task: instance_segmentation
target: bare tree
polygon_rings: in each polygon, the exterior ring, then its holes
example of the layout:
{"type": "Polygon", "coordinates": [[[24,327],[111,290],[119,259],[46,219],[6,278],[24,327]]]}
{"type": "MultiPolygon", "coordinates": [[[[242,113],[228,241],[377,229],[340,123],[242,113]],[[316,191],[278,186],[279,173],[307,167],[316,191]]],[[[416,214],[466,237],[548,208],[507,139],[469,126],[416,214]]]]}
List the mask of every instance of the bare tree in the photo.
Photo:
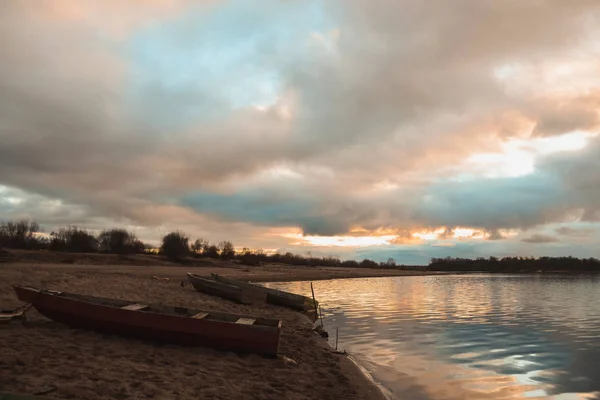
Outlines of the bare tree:
{"type": "Polygon", "coordinates": [[[219,253],[221,258],[224,259],[230,259],[234,257],[235,255],[235,250],[233,244],[229,241],[223,241],[219,243],[219,253]]]}

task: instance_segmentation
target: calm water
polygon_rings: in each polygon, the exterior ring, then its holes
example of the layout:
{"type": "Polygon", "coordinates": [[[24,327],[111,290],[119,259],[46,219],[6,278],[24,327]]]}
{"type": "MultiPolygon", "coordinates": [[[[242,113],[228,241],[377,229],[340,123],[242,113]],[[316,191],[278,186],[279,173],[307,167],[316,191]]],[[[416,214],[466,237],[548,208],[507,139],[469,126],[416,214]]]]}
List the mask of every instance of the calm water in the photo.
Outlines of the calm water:
{"type": "MultiPolygon", "coordinates": [[[[335,344],[335,329],[339,326],[339,348],[348,350],[396,399],[533,399],[537,398],[572,399],[600,399],[600,279],[593,277],[490,275],[378,278],[319,281],[312,283],[323,310],[325,326],[331,335],[330,342],[335,344]]],[[[271,283],[267,286],[310,295],[309,282],[271,283]]]]}

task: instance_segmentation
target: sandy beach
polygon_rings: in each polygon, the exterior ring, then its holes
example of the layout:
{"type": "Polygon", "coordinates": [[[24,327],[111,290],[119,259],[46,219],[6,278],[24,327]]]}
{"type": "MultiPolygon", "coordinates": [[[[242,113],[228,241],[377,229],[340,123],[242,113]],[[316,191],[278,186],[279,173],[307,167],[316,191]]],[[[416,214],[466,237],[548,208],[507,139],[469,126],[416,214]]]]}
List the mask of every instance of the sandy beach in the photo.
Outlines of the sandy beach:
{"type": "MultiPolygon", "coordinates": [[[[180,282],[185,276],[185,270],[207,275],[209,270],[226,275],[258,280],[276,280],[284,275],[290,279],[306,279],[342,277],[344,271],[332,271],[328,269],[274,266],[270,267],[216,266],[138,266],[10,263],[0,265],[0,308],[9,309],[21,306],[12,289],[11,284],[29,284],[59,290],[152,303],[181,305],[193,308],[281,318],[283,322],[279,359],[269,359],[254,355],[242,355],[199,347],[183,347],[167,344],[160,345],[143,341],[70,328],[45,318],[32,309],[27,315],[27,322],[1,325],[0,389],[9,392],[34,393],[56,387],[49,396],[67,399],[356,399],[381,399],[382,395],[348,358],[332,353],[326,342],[312,331],[312,325],[305,316],[287,309],[269,305],[241,305],[197,292],[190,286],[181,287],[180,282]],[[283,356],[293,359],[297,364],[284,363],[283,356]]],[[[385,272],[370,270],[372,274],[385,272]]]]}

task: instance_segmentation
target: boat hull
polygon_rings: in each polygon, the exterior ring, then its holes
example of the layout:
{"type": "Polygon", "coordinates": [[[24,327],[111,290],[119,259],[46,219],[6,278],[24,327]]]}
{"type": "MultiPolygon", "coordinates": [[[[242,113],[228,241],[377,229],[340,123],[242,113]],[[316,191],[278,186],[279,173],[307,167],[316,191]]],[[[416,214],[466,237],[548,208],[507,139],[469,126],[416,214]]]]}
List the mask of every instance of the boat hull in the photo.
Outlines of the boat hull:
{"type": "Polygon", "coordinates": [[[266,301],[266,293],[262,293],[246,289],[235,285],[208,279],[189,273],[187,275],[188,279],[194,288],[199,292],[231,300],[243,304],[251,304],[266,301]]]}
{"type": "Polygon", "coordinates": [[[318,305],[318,302],[315,303],[312,299],[305,296],[274,289],[268,288],[242,281],[223,277],[217,274],[210,274],[217,281],[231,285],[235,285],[247,290],[255,292],[264,293],[266,296],[266,301],[271,304],[278,305],[301,311],[314,311],[318,305]]]}
{"type": "Polygon", "coordinates": [[[219,313],[206,313],[211,315],[226,316],[230,321],[207,319],[196,319],[189,317],[198,311],[179,307],[173,307],[182,315],[164,314],[158,312],[130,310],[84,301],[78,301],[66,296],[22,287],[14,287],[15,292],[20,300],[32,304],[38,312],[48,318],[74,328],[87,329],[110,334],[115,334],[149,340],[194,346],[203,346],[232,351],[256,353],[268,356],[277,356],[281,326],[281,321],[268,320],[272,326],[254,325],[244,325],[233,322],[241,316],[219,313]]]}

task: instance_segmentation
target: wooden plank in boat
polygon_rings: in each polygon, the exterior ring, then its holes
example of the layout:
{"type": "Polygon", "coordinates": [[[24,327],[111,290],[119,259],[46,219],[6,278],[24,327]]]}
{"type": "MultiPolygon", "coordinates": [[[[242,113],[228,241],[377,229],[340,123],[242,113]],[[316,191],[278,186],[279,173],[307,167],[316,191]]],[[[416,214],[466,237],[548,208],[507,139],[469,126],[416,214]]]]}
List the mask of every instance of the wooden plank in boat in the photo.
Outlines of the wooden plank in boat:
{"type": "Polygon", "coordinates": [[[236,322],[236,323],[241,324],[248,325],[252,325],[255,323],[256,319],[250,318],[239,318],[236,322]]]}
{"type": "Polygon", "coordinates": [[[210,314],[205,312],[202,312],[198,313],[192,316],[191,318],[197,319],[201,319],[206,317],[206,316],[210,314]]]}
{"type": "Polygon", "coordinates": [[[122,309],[135,311],[140,310],[142,310],[149,307],[149,305],[139,303],[135,303],[125,306],[121,307],[122,309]]]}

